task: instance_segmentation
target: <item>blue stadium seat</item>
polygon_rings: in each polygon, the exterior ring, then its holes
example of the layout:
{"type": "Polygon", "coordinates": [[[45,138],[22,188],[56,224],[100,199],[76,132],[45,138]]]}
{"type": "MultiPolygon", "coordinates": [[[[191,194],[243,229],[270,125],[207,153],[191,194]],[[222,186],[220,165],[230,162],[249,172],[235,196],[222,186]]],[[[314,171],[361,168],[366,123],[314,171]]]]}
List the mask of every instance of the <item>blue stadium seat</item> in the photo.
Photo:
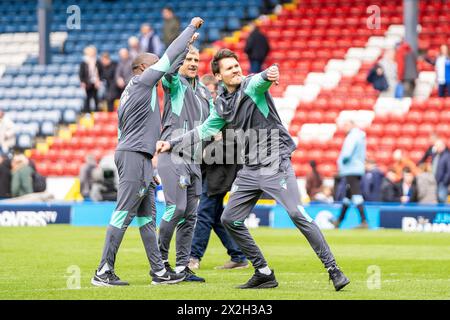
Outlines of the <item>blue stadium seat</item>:
{"type": "Polygon", "coordinates": [[[46,98],[47,94],[47,88],[45,87],[38,87],[40,88],[36,88],[33,92],[33,98],[41,99],[46,98]]]}
{"type": "Polygon", "coordinates": [[[59,74],[59,70],[60,68],[59,64],[51,64],[46,66],[46,74],[49,75],[55,75],[59,74]]]}
{"type": "Polygon", "coordinates": [[[1,78],[0,79],[0,87],[8,88],[11,87],[14,79],[12,76],[8,75],[1,78]]]}
{"type": "Polygon", "coordinates": [[[33,97],[33,94],[34,88],[24,87],[26,88],[20,88],[19,92],[18,97],[26,99],[29,99],[33,97]]]}
{"type": "Polygon", "coordinates": [[[16,146],[22,149],[28,149],[33,147],[32,135],[26,133],[22,133],[16,136],[16,146]]]}
{"type": "Polygon", "coordinates": [[[64,111],[63,116],[63,122],[66,123],[72,123],[76,122],[76,120],[77,116],[75,111],[71,109],[68,109],[64,111]]]}
{"type": "Polygon", "coordinates": [[[36,74],[32,75],[33,76],[28,77],[27,82],[27,86],[36,87],[40,85],[40,76],[36,74]]]}
{"type": "Polygon", "coordinates": [[[54,123],[50,121],[43,121],[41,125],[40,132],[41,135],[46,136],[53,136],[56,132],[56,127],[54,123]]]}
{"type": "Polygon", "coordinates": [[[240,20],[237,18],[233,17],[229,18],[229,19],[227,23],[227,29],[230,30],[235,30],[240,29],[241,25],[240,20]]]}
{"type": "Polygon", "coordinates": [[[42,86],[51,87],[54,85],[54,76],[52,75],[46,75],[42,77],[41,78],[41,84],[42,86]]]}
{"type": "Polygon", "coordinates": [[[27,83],[27,77],[23,75],[22,75],[15,77],[12,83],[12,86],[17,87],[23,88],[26,87],[27,83]]]}
{"type": "Polygon", "coordinates": [[[65,87],[69,86],[68,81],[69,83],[69,78],[65,73],[54,78],[54,85],[57,86],[61,87],[65,87]]]}
{"type": "Polygon", "coordinates": [[[4,92],[4,97],[7,98],[12,99],[16,99],[19,95],[19,89],[14,87],[9,89],[4,92]]]}
{"type": "Polygon", "coordinates": [[[212,28],[208,29],[208,36],[206,37],[209,39],[207,40],[212,42],[220,39],[221,37],[220,30],[215,28],[212,28]]]}
{"type": "Polygon", "coordinates": [[[33,68],[33,74],[42,75],[44,75],[46,72],[46,66],[44,65],[34,65],[33,68]]]}
{"type": "Polygon", "coordinates": [[[52,98],[57,99],[55,98],[60,98],[61,96],[62,91],[61,88],[57,87],[50,87],[52,88],[48,88],[47,92],[47,96],[48,98],[52,98]]]}
{"type": "Polygon", "coordinates": [[[258,7],[256,6],[251,6],[247,8],[247,13],[246,17],[249,19],[253,19],[257,18],[260,14],[260,11],[258,7]]]}

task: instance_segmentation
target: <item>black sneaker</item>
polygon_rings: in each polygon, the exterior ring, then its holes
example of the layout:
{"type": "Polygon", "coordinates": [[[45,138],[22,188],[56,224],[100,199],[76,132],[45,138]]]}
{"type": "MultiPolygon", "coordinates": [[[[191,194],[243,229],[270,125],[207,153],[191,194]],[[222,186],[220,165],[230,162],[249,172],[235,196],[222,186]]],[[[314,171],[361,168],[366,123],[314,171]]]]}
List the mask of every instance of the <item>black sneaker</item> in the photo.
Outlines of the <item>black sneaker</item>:
{"type": "Polygon", "coordinates": [[[272,271],[270,275],[266,275],[262,273],[257,269],[256,269],[254,274],[248,281],[248,282],[244,284],[237,287],[237,288],[242,289],[254,289],[273,288],[278,286],[278,283],[275,278],[274,272],[275,271],[271,270],[272,271]]]}
{"type": "Polygon", "coordinates": [[[185,278],[185,273],[176,273],[167,271],[161,276],[157,276],[152,270],[150,273],[152,280],[151,284],[155,285],[168,284],[174,284],[183,281],[185,278]]]}
{"type": "Polygon", "coordinates": [[[103,287],[116,286],[125,286],[129,285],[129,283],[121,280],[120,279],[114,272],[114,271],[109,270],[104,273],[105,274],[99,275],[97,273],[97,269],[94,276],[91,280],[91,284],[95,286],[103,287]]]}
{"type": "Polygon", "coordinates": [[[166,262],[164,262],[165,269],[171,273],[175,273],[175,272],[168,261],[166,262]]]}
{"type": "Polygon", "coordinates": [[[340,290],[350,283],[350,281],[339,268],[338,266],[335,266],[328,269],[329,275],[329,280],[332,280],[336,291],[340,290]]]}
{"type": "Polygon", "coordinates": [[[183,271],[186,275],[184,281],[191,282],[205,282],[205,279],[196,275],[189,267],[186,267],[184,271],[183,271]]]}

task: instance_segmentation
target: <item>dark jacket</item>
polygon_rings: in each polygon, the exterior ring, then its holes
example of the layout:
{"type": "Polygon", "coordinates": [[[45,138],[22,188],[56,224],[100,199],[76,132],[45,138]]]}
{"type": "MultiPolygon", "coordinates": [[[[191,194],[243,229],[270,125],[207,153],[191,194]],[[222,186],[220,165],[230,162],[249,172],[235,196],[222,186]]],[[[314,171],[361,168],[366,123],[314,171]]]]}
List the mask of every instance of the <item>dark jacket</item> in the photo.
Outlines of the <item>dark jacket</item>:
{"type": "Polygon", "coordinates": [[[111,63],[107,66],[101,65],[99,71],[99,73],[100,79],[106,81],[106,88],[109,93],[114,93],[118,91],[118,89],[116,85],[115,76],[117,67],[117,63],[113,61],[111,61],[111,63]]]}
{"type": "MultiPolygon", "coordinates": [[[[92,87],[96,84],[91,83],[89,77],[89,69],[88,64],[84,61],[80,63],[79,74],[80,82],[85,83],[86,83],[87,87],[88,88],[92,87]]],[[[99,61],[98,62],[97,60],[96,65],[99,75],[100,79],[101,77],[101,65],[99,61]]]]}
{"type": "Polygon", "coordinates": [[[402,195],[402,189],[400,184],[396,183],[393,182],[386,178],[384,178],[381,187],[381,200],[384,202],[400,202],[400,199],[402,195]]]}
{"type": "Polygon", "coordinates": [[[11,161],[6,157],[2,157],[2,159],[0,165],[0,198],[7,198],[11,197],[11,161]]]}
{"type": "Polygon", "coordinates": [[[384,176],[383,172],[378,169],[379,168],[374,168],[374,169],[365,173],[361,180],[361,189],[363,197],[367,201],[381,201],[381,187],[384,176]]]}
{"type": "Polygon", "coordinates": [[[377,74],[376,71],[379,67],[380,69],[382,67],[376,63],[369,72],[367,77],[367,81],[373,85],[374,89],[378,90],[379,91],[384,91],[388,89],[389,87],[388,83],[384,74],[380,75],[377,74]]]}
{"type": "MultiPolygon", "coordinates": [[[[203,163],[201,167],[203,179],[206,179],[207,187],[207,195],[211,196],[223,194],[229,191],[236,177],[237,172],[243,167],[238,164],[237,157],[238,157],[237,146],[231,134],[232,131],[228,131],[224,128],[222,131],[223,139],[219,141],[210,144],[205,148],[214,148],[214,150],[223,150],[223,159],[222,164],[215,164],[217,163],[209,164],[203,163]],[[225,151],[229,148],[234,148],[233,154],[225,151]]],[[[214,156],[214,151],[212,151],[210,156],[214,156]]]]}
{"type": "Polygon", "coordinates": [[[267,56],[270,50],[270,46],[268,41],[265,35],[261,33],[259,29],[255,27],[255,29],[249,36],[247,40],[245,48],[245,52],[248,56],[249,60],[253,60],[263,62],[267,56]]]}
{"type": "MultiPolygon", "coordinates": [[[[441,184],[442,183],[447,186],[450,184],[450,151],[446,150],[440,154],[439,157],[436,172],[435,171],[435,176],[437,184],[441,184]]],[[[438,153],[433,155],[433,161],[437,155],[438,157],[438,153]]]]}

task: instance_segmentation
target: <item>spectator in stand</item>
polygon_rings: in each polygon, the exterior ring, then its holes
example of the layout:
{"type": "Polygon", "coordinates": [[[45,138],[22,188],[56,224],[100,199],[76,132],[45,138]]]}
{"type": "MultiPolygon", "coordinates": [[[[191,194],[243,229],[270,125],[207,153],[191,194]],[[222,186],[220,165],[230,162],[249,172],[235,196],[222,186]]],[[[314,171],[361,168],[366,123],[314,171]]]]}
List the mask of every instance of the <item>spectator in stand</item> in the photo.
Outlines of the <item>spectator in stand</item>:
{"type": "Polygon", "coordinates": [[[435,153],[433,157],[432,164],[432,170],[434,175],[436,179],[438,190],[438,201],[441,203],[446,203],[448,196],[448,188],[450,184],[450,154],[445,143],[442,139],[438,139],[435,145],[435,153]]]}
{"type": "Polygon", "coordinates": [[[3,199],[10,198],[11,196],[11,162],[9,158],[5,155],[0,155],[0,200],[3,199]]]}
{"type": "Polygon", "coordinates": [[[402,179],[400,183],[402,192],[402,196],[400,198],[401,203],[408,203],[417,202],[417,187],[415,177],[411,171],[407,166],[403,171],[403,175],[402,179]]]}
{"type": "Polygon", "coordinates": [[[116,71],[115,76],[115,80],[118,92],[117,93],[119,97],[133,75],[131,63],[132,63],[129,53],[128,49],[122,47],[119,51],[119,62],[116,71]]]}
{"type": "Polygon", "coordinates": [[[394,159],[393,167],[397,175],[396,182],[400,181],[401,180],[403,175],[403,171],[405,168],[409,168],[411,172],[412,172],[414,176],[417,175],[418,171],[417,167],[414,162],[403,154],[402,150],[398,149],[396,149],[393,154],[393,161],[394,159]]]}
{"type": "Polygon", "coordinates": [[[15,126],[13,121],[9,119],[1,109],[0,111],[0,156],[9,154],[14,146],[16,142],[15,131],[15,126]]]}
{"type": "Polygon", "coordinates": [[[420,173],[416,176],[417,194],[417,202],[421,203],[430,204],[437,204],[437,187],[436,180],[434,176],[431,171],[431,164],[423,162],[419,166],[420,173]]]}
{"type": "Polygon", "coordinates": [[[90,154],[89,153],[86,157],[85,163],[81,166],[79,174],[80,186],[80,191],[82,195],[85,199],[89,199],[90,197],[90,193],[92,186],[93,182],[93,178],[92,175],[94,170],[97,166],[97,162],[94,155],[90,154]]]}
{"type": "Polygon", "coordinates": [[[175,38],[180,34],[180,24],[179,20],[175,15],[172,8],[169,6],[167,6],[162,9],[162,15],[164,20],[163,25],[163,42],[166,48],[170,45],[175,38]]]}
{"type": "Polygon", "coordinates": [[[337,221],[333,222],[337,229],[344,219],[347,211],[351,204],[354,204],[357,208],[361,218],[361,222],[358,228],[368,228],[364,207],[364,199],[361,192],[361,179],[365,172],[366,142],[366,136],[365,132],[358,128],[354,121],[350,120],[346,120],[342,125],[343,130],[347,133],[338,159],[337,164],[340,176],[345,178],[346,190],[340,215],[337,221]]]}
{"type": "Polygon", "coordinates": [[[128,43],[129,55],[131,61],[132,61],[142,52],[140,48],[139,40],[137,37],[133,36],[128,39],[128,43]]]}
{"type": "Polygon", "coordinates": [[[322,186],[323,180],[320,174],[317,169],[317,166],[316,161],[312,160],[309,162],[311,169],[311,171],[307,174],[306,179],[306,191],[311,201],[314,201],[316,194],[320,192],[322,190],[322,186]]]}
{"type": "Polygon", "coordinates": [[[435,133],[431,133],[429,137],[430,145],[422,157],[418,162],[418,165],[427,162],[428,159],[433,157],[436,142],[439,138],[439,136],[435,133]]]}
{"type": "Polygon", "coordinates": [[[247,55],[250,62],[250,73],[258,73],[262,71],[262,66],[270,50],[269,42],[266,36],[260,31],[258,27],[255,23],[250,23],[250,33],[247,39],[246,45],[244,50],[247,55]]]}
{"type": "Polygon", "coordinates": [[[386,92],[390,88],[385,75],[383,69],[377,62],[370,70],[366,78],[367,82],[371,83],[374,89],[379,91],[382,92],[386,92]]]}
{"type": "Polygon", "coordinates": [[[114,112],[114,101],[119,97],[118,93],[118,89],[116,85],[115,76],[117,67],[117,63],[111,60],[111,58],[108,52],[104,52],[101,56],[101,62],[100,77],[104,84],[104,97],[107,103],[108,112],[114,112]]]}
{"type": "Polygon", "coordinates": [[[448,51],[448,45],[441,45],[440,50],[440,54],[436,60],[435,64],[435,68],[437,77],[438,85],[438,93],[439,97],[450,97],[450,59],[448,51]]]}
{"type": "Polygon", "coordinates": [[[164,49],[164,45],[158,36],[152,28],[150,24],[146,23],[141,25],[141,35],[139,40],[140,46],[140,50],[143,52],[153,53],[159,57],[161,57],[164,49]]]}
{"type": "Polygon", "coordinates": [[[387,90],[383,91],[383,93],[379,96],[386,97],[394,97],[396,94],[396,90],[398,82],[397,69],[397,64],[395,60],[395,52],[392,48],[385,51],[382,59],[378,62],[379,66],[383,69],[383,73],[386,79],[388,86],[387,90]]]}
{"type": "Polygon", "coordinates": [[[376,162],[372,159],[368,159],[365,166],[366,171],[361,181],[361,188],[363,197],[366,201],[370,201],[375,202],[381,201],[381,186],[384,176],[383,172],[378,168],[376,162]]]}
{"type": "Polygon", "coordinates": [[[396,59],[398,70],[397,69],[398,79],[402,82],[403,88],[403,96],[408,97],[412,97],[414,92],[415,86],[415,81],[418,75],[417,66],[417,55],[408,43],[404,39],[397,47],[396,55],[396,59]]]}
{"type": "Polygon", "coordinates": [[[32,177],[33,173],[33,170],[29,164],[29,161],[24,154],[17,154],[13,156],[12,165],[11,193],[12,197],[17,197],[33,193],[33,181],[32,177]]]}
{"type": "Polygon", "coordinates": [[[93,46],[89,46],[84,49],[84,54],[83,61],[80,65],[79,74],[81,86],[86,92],[86,97],[83,112],[87,113],[91,112],[90,104],[93,98],[95,105],[95,111],[98,111],[98,90],[101,84],[100,77],[100,71],[101,67],[100,63],[97,59],[97,48],[93,46]]]}
{"type": "Polygon", "coordinates": [[[389,168],[383,180],[381,187],[381,196],[382,194],[381,200],[384,202],[400,202],[400,201],[402,194],[402,190],[400,184],[396,182],[397,178],[396,170],[393,168],[389,168]]]}

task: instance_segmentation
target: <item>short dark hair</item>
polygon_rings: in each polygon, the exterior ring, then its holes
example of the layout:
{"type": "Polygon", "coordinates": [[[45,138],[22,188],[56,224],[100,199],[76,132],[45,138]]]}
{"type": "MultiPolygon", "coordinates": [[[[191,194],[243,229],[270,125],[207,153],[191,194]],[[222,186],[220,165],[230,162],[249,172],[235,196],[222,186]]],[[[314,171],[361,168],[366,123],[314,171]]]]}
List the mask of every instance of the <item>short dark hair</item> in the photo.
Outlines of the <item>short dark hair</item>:
{"type": "Polygon", "coordinates": [[[173,13],[174,13],[174,11],[172,7],[168,5],[166,6],[164,6],[163,9],[164,11],[164,9],[169,11],[173,13]]]}
{"type": "Polygon", "coordinates": [[[211,69],[213,74],[215,75],[219,73],[220,73],[220,68],[219,64],[220,60],[227,58],[234,58],[238,61],[239,61],[238,56],[234,52],[230,50],[225,48],[226,49],[220,49],[214,56],[212,61],[211,62],[211,69]]]}

